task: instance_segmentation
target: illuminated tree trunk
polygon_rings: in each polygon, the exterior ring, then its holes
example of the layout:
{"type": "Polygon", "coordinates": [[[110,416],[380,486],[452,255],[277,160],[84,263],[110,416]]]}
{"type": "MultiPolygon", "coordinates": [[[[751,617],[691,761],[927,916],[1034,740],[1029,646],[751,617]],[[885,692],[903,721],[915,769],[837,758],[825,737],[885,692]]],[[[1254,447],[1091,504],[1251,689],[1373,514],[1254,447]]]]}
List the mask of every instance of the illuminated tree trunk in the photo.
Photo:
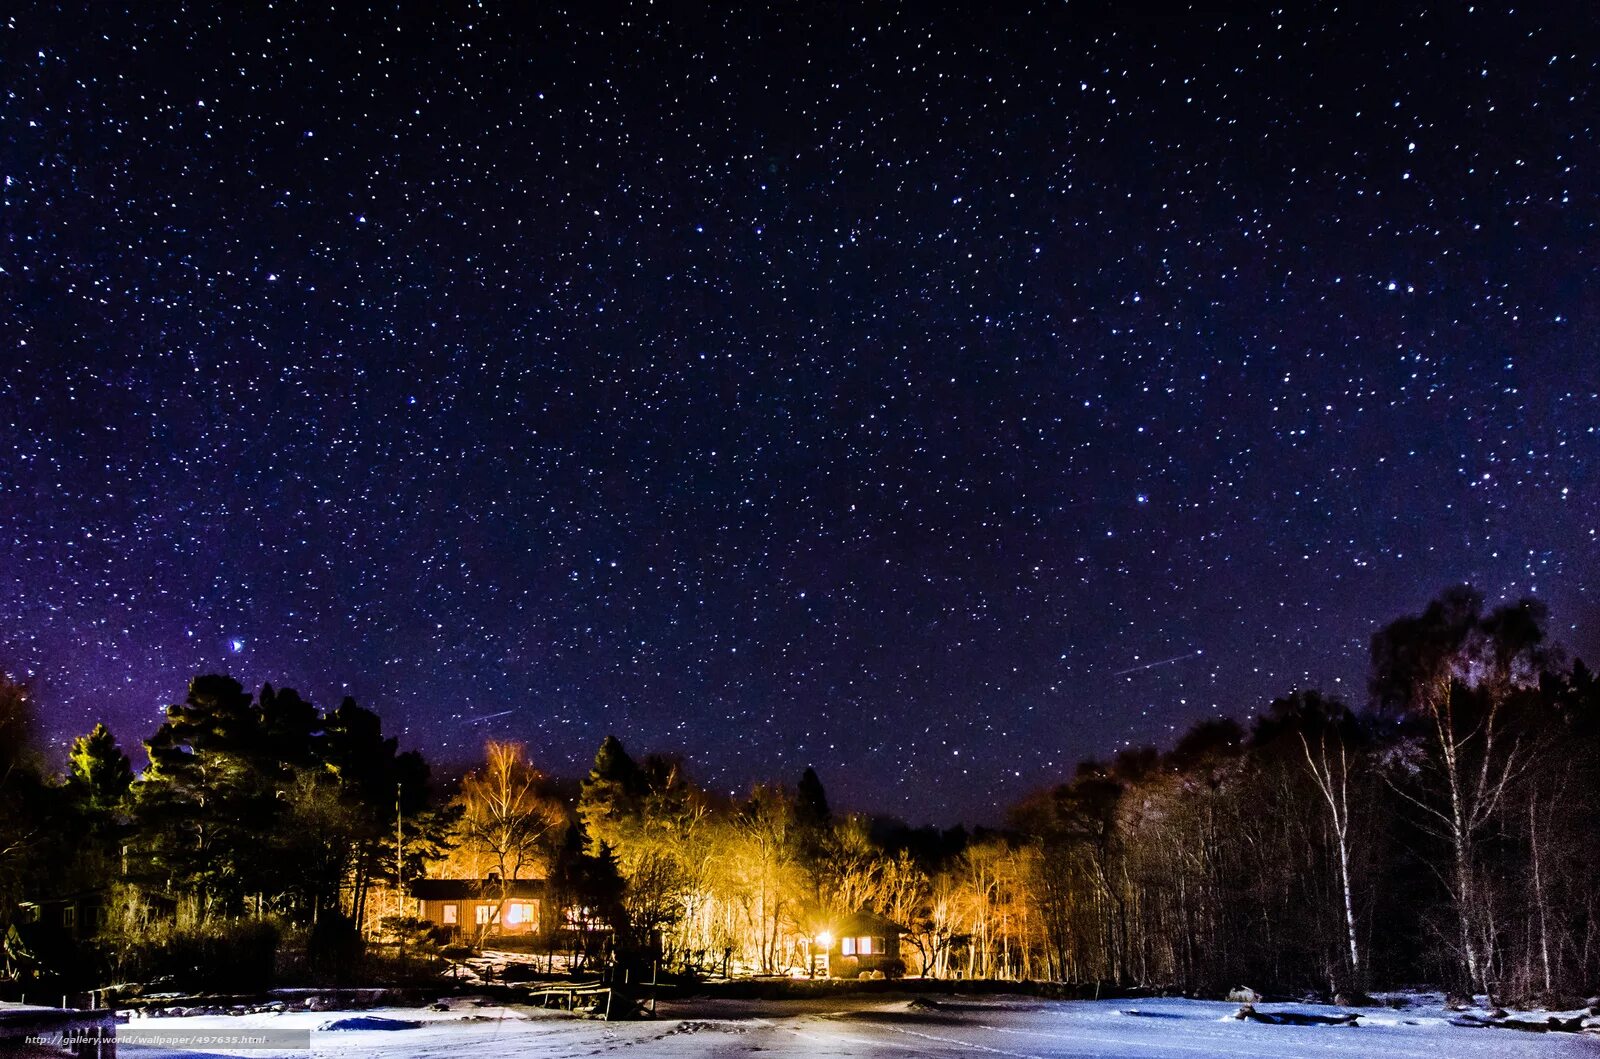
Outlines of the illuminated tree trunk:
{"type": "Polygon", "coordinates": [[[1350,988],[1362,988],[1362,965],[1354,907],[1350,867],[1349,844],[1350,814],[1348,796],[1349,767],[1348,752],[1342,738],[1339,743],[1337,773],[1329,757],[1326,732],[1322,737],[1317,755],[1313,754],[1310,742],[1302,732],[1301,740],[1309,770],[1328,808],[1331,827],[1336,842],[1346,931],[1351,969],[1350,988]]]}
{"type": "Polygon", "coordinates": [[[1529,833],[1535,902],[1539,926],[1539,939],[1544,991],[1548,994],[1552,989],[1552,974],[1549,939],[1548,911],[1542,873],[1542,860],[1537,825],[1537,795],[1529,798],[1529,833]]]}

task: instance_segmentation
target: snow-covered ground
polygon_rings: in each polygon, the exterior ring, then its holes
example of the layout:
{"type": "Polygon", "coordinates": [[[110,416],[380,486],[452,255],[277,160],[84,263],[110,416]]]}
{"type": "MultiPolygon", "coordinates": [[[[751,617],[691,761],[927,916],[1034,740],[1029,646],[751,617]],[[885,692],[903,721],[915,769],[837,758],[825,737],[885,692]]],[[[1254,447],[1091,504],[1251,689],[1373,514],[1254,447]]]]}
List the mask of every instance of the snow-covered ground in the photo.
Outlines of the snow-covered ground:
{"type": "MultiPolygon", "coordinates": [[[[208,1016],[136,1020],[132,1027],[167,1030],[312,1029],[312,1055],[356,1059],[442,1059],[455,1056],[621,1057],[857,1057],[964,1056],[1049,1057],[1153,1057],[1179,1059],[1212,1056],[1260,1059],[1394,1056],[1409,1059],[1504,1059],[1600,1056],[1600,1039],[1593,1034],[1535,1033],[1454,1026],[1443,1007],[1425,1003],[1404,1010],[1364,1009],[1357,1027],[1272,1025],[1233,1019],[1238,1004],[1174,999],[1064,1002],[1015,998],[858,996],[799,1001],[691,1001],[662,1005],[656,1021],[591,1022],[533,1009],[479,1006],[452,1000],[451,1010],[377,1009],[356,1013],[290,1011],[278,1015],[208,1016]],[[406,1028],[321,1030],[342,1018],[367,1026],[372,1018],[393,1020],[406,1028]]],[[[118,1043],[123,1059],[163,1059],[201,1054],[252,1056],[258,1059],[306,1059],[304,1050],[185,1052],[118,1043]]],[[[1256,1010],[1336,1014],[1338,1009],[1303,1005],[1258,1004],[1256,1010]]]]}

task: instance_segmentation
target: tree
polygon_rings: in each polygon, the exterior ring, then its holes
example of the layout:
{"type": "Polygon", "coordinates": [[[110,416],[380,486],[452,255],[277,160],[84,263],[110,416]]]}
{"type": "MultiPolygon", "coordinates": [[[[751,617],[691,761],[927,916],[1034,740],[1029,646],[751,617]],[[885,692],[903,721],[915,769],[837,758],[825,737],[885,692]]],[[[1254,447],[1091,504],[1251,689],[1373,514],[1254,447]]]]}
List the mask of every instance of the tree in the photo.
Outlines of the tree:
{"type": "Polygon", "coordinates": [[[806,767],[796,789],[796,806],[795,813],[797,825],[804,829],[825,830],[832,822],[832,814],[823,785],[813,767],[806,767]]]}
{"type": "Polygon", "coordinates": [[[459,798],[461,813],[456,833],[462,846],[487,858],[500,882],[499,905],[486,928],[498,922],[509,894],[509,884],[544,860],[565,821],[564,810],[548,792],[544,776],[528,761],[524,744],[491,740],[485,746],[485,763],[464,777],[459,798]]]}
{"type": "Polygon", "coordinates": [[[262,727],[250,695],[232,678],[214,675],[194,678],[184,702],[168,707],[167,720],[145,745],[151,764],[134,787],[136,836],[141,873],[150,885],[195,897],[199,917],[238,912],[248,896],[259,896],[274,865],[264,837],[272,834],[282,805],[278,798],[278,776],[265,755],[262,727]]]}
{"type": "Polygon", "coordinates": [[[1427,827],[1450,846],[1451,866],[1447,878],[1456,915],[1456,938],[1464,983],[1470,990],[1490,992],[1495,933],[1492,895],[1480,886],[1479,844],[1508,800],[1508,793],[1532,760],[1518,710],[1549,658],[1543,649],[1545,615],[1542,605],[1527,600],[1484,614],[1482,596],[1464,586],[1444,592],[1418,616],[1398,619],[1374,636],[1372,647],[1372,693],[1376,706],[1396,712],[1420,730],[1420,769],[1426,784],[1420,796],[1395,788],[1421,813],[1427,827]]]}
{"type": "Polygon", "coordinates": [[[70,748],[68,761],[69,773],[68,783],[85,809],[100,814],[109,814],[122,807],[133,782],[133,773],[129,759],[120,748],[110,730],[102,723],[97,723],[89,733],[76,739],[70,748]]]}
{"type": "Polygon", "coordinates": [[[598,750],[593,764],[581,787],[577,810],[584,832],[588,851],[594,855],[602,843],[616,849],[620,841],[626,841],[628,831],[637,821],[648,786],[645,774],[614,735],[607,735],[598,750]]]}
{"type": "MultiPolygon", "coordinates": [[[[430,801],[428,765],[416,751],[398,752],[396,738],[384,736],[379,716],[346,696],[337,709],[323,716],[312,745],[314,760],[335,781],[331,794],[352,813],[348,844],[336,851],[346,855],[346,866],[337,876],[350,882],[352,919],[359,924],[368,920],[367,899],[374,880],[389,881],[397,895],[405,880],[422,877],[425,861],[441,855],[456,809],[436,809],[430,801]],[[397,856],[396,841],[404,844],[397,856]]],[[[290,730],[302,730],[307,721],[300,720],[290,730]]],[[[327,895],[318,898],[320,905],[327,905],[327,895]]]]}
{"type": "Polygon", "coordinates": [[[0,929],[8,924],[17,900],[21,895],[33,855],[46,832],[46,821],[40,806],[42,781],[33,749],[34,717],[28,688],[0,673],[0,929]]]}
{"type": "Polygon", "coordinates": [[[1274,701],[1253,735],[1256,746],[1271,746],[1276,739],[1287,738],[1296,741],[1306,769],[1327,811],[1327,820],[1336,853],[1338,884],[1349,962],[1346,983],[1354,991],[1364,988],[1364,970],[1358,928],[1352,869],[1352,776],[1361,763],[1366,734],[1358,721],[1345,705],[1314,691],[1301,691],[1274,701]]]}
{"type": "Polygon", "coordinates": [[[558,923],[567,928],[551,934],[552,954],[554,945],[563,935],[569,942],[569,952],[575,974],[587,963],[601,959],[603,942],[609,930],[611,938],[627,928],[627,914],[623,906],[625,885],[609,846],[602,845],[594,855],[585,852],[581,828],[568,824],[553,856],[547,891],[558,923]]]}
{"type": "Polygon", "coordinates": [[[774,973],[782,969],[785,926],[793,910],[791,900],[794,888],[793,804],[782,789],[774,786],[757,786],[736,814],[730,860],[738,902],[742,906],[746,928],[743,932],[752,961],[763,973],[774,973]]]}

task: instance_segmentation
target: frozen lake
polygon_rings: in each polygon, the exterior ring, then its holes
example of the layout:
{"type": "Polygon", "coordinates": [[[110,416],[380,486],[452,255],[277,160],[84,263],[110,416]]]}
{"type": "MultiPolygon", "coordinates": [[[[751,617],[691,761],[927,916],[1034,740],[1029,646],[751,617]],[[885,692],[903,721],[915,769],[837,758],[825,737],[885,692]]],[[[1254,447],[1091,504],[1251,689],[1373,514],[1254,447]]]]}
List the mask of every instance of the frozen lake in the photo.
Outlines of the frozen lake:
{"type": "MultiPolygon", "coordinates": [[[[1082,1057],[1250,1057],[1258,1059],[1394,1056],[1414,1059],[1518,1059],[1522,1057],[1600,1057],[1600,1039],[1592,1034],[1536,1033],[1451,1026],[1444,1011],[1433,1007],[1368,1011],[1359,1026],[1278,1026],[1233,1020],[1236,1004],[1180,1000],[1066,1002],[1005,998],[957,997],[922,1000],[876,996],[785,1002],[718,1001],[663,1004],[657,1020],[612,1023],[571,1019],[536,1010],[462,1005],[448,1012],[383,1009],[359,1014],[406,1021],[408,1028],[318,1031],[343,1015],[294,1011],[280,1015],[208,1016],[134,1021],[134,1029],[240,1030],[248,1027],[313,1029],[312,1055],[356,1059],[506,1055],[548,1057],[609,1056],[815,1057],[1004,1056],[1020,1059],[1082,1057]]],[[[118,1052],[127,1059],[204,1054],[305,1059],[305,1051],[179,1051],[125,1044],[118,1052]]],[[[1259,1011],[1332,1012],[1311,1006],[1262,1004],[1259,1011]]]]}

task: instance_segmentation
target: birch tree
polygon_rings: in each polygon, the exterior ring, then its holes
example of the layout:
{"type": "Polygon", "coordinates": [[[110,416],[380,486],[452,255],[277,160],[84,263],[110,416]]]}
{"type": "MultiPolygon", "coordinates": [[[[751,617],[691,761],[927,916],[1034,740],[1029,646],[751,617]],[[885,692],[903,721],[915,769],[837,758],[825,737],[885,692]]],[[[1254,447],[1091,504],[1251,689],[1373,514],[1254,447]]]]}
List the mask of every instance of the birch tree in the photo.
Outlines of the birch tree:
{"type": "Polygon", "coordinates": [[[498,906],[485,930],[500,921],[512,883],[543,861],[566,818],[561,804],[547,794],[544,776],[527,758],[525,745],[514,742],[489,741],[485,746],[485,763],[464,777],[459,798],[461,814],[456,833],[463,848],[488,860],[499,878],[498,906]]]}

